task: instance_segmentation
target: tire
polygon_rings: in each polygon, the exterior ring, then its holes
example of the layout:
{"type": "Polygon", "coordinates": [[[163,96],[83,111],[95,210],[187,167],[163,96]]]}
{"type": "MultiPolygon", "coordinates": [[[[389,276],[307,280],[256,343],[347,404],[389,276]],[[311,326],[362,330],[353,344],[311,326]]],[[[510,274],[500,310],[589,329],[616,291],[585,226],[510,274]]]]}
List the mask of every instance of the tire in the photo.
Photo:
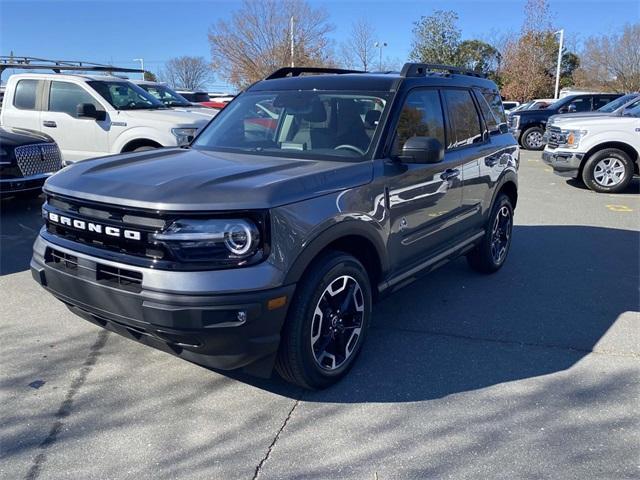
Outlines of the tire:
{"type": "Polygon", "coordinates": [[[344,253],[332,251],[317,258],[299,283],[282,332],[280,346],[275,365],[276,370],[286,381],[308,389],[323,389],[335,383],[345,376],[352,366],[363,345],[370,322],[372,298],[370,281],[367,272],[357,259],[344,253]],[[337,304],[347,305],[348,314],[341,314],[337,304]],[[350,300],[344,303],[349,294],[350,300]],[[330,299],[334,304],[331,309],[330,299]],[[338,313],[337,317],[329,316],[338,313]]]}
{"type": "Polygon", "coordinates": [[[544,144],[542,141],[542,137],[545,131],[540,127],[531,127],[523,132],[521,139],[521,143],[524,148],[528,150],[541,150],[544,148],[544,144]]]}
{"type": "Polygon", "coordinates": [[[634,172],[634,163],[624,151],[613,148],[609,148],[597,152],[590,156],[584,165],[582,173],[582,179],[586,186],[592,190],[601,193],[616,193],[624,190],[629,184],[632,179],[634,172]]]}
{"type": "Polygon", "coordinates": [[[511,243],[513,224],[513,208],[508,196],[501,194],[496,200],[487,223],[486,231],[481,243],[474,248],[467,256],[467,261],[471,268],[481,273],[489,274],[498,271],[504,264],[508,255],[511,243]]]}
{"type": "Polygon", "coordinates": [[[146,146],[137,147],[136,149],[132,150],[132,152],[139,152],[157,149],[159,147],[150,146],[148,145],[146,146]]]}

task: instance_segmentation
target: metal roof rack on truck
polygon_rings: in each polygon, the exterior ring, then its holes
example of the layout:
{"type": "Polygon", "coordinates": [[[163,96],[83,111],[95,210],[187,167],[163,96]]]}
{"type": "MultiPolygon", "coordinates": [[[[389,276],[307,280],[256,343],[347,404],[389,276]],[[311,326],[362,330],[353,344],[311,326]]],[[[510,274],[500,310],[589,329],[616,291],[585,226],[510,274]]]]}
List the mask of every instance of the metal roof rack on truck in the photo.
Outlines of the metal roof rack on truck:
{"type": "Polygon", "coordinates": [[[433,72],[443,71],[450,74],[458,74],[486,78],[486,75],[479,71],[472,70],[459,67],[438,64],[416,63],[405,63],[400,73],[400,77],[418,77],[425,76],[429,73],[435,73],[433,72]]]}
{"type": "Polygon", "coordinates": [[[143,70],[135,68],[127,68],[90,62],[80,61],[55,60],[43,59],[34,57],[0,56],[0,77],[5,70],[10,68],[26,70],[51,70],[58,74],[63,71],[102,72],[106,72],[111,73],[115,72],[126,73],[143,73],[143,70]]]}
{"type": "Polygon", "coordinates": [[[275,71],[265,78],[265,80],[284,78],[288,76],[293,77],[297,77],[304,73],[325,74],[339,74],[362,73],[368,73],[363,71],[334,68],[314,67],[284,67],[275,71]]]}

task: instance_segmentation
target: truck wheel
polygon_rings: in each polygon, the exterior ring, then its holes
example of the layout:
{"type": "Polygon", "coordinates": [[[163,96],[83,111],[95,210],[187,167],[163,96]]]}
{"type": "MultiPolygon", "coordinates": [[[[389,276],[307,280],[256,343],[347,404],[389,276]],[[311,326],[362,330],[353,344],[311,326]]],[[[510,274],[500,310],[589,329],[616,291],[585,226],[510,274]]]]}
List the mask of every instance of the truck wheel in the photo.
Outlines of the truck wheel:
{"type": "Polygon", "coordinates": [[[522,136],[522,145],[525,149],[530,150],[542,150],[544,147],[543,137],[544,131],[541,127],[531,127],[524,132],[522,136]]]}
{"type": "Polygon", "coordinates": [[[482,273],[493,273],[500,269],[506,260],[509,250],[511,242],[513,225],[513,208],[510,200],[506,195],[502,194],[497,198],[493,208],[486,227],[486,231],[481,243],[474,248],[467,256],[467,260],[470,266],[475,270],[482,273]]]}
{"type": "Polygon", "coordinates": [[[275,366],[278,373],[287,381],[309,389],[319,389],[327,387],[338,381],[349,371],[362,347],[370,321],[372,297],[369,277],[361,263],[355,257],[339,252],[329,252],[316,259],[299,284],[282,331],[280,347],[275,366]]]}
{"type": "Polygon", "coordinates": [[[621,150],[613,148],[609,148],[597,152],[589,157],[583,168],[582,174],[582,178],[586,186],[592,190],[602,193],[614,193],[622,191],[627,187],[633,176],[634,170],[633,162],[625,152],[621,150]]]}

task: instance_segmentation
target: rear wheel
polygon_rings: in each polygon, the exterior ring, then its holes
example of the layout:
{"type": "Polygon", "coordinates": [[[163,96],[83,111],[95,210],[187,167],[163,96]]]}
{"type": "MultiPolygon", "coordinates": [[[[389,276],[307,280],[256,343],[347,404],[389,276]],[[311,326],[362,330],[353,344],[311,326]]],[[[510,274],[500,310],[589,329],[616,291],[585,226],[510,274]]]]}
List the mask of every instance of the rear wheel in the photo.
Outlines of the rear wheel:
{"type": "Polygon", "coordinates": [[[501,268],[506,260],[510,248],[513,225],[513,208],[507,195],[501,194],[496,200],[487,224],[486,231],[481,243],[466,256],[469,264],[473,269],[482,273],[491,273],[495,272],[501,268]]]}
{"type": "Polygon", "coordinates": [[[525,149],[530,150],[542,150],[544,147],[543,136],[544,132],[541,127],[531,127],[524,132],[522,136],[522,145],[525,149]]]}
{"type": "Polygon", "coordinates": [[[625,152],[621,150],[612,148],[599,151],[589,157],[584,166],[582,173],[582,179],[587,187],[597,192],[604,193],[614,193],[622,191],[627,187],[633,176],[634,170],[633,162],[625,152]]]}
{"type": "Polygon", "coordinates": [[[340,252],[329,252],[316,260],[299,285],[289,311],[283,330],[280,348],[276,362],[276,370],[286,380],[305,388],[316,389],[328,387],[345,376],[353,364],[363,344],[370,321],[372,299],[370,282],[366,270],[356,258],[340,252]]]}

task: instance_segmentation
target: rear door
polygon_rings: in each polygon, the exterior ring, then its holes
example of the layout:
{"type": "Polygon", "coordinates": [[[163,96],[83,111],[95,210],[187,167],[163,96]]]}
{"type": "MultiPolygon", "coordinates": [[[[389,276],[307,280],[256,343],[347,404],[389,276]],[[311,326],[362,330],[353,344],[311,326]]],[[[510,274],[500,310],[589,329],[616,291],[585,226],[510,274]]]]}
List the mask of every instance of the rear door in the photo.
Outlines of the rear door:
{"type": "Polygon", "coordinates": [[[54,138],[60,148],[65,161],[72,162],[108,154],[108,128],[106,128],[106,120],[99,121],[92,118],[77,118],[77,105],[84,103],[93,103],[98,111],[106,110],[99,101],[80,85],[72,82],[54,80],[49,82],[46,106],[42,113],[42,130],[54,138]]]}
{"type": "Polygon", "coordinates": [[[42,92],[44,87],[44,81],[33,79],[18,79],[13,89],[10,88],[12,95],[7,95],[4,102],[2,116],[2,121],[4,126],[28,129],[38,131],[43,131],[40,124],[40,110],[42,102],[42,92]]]}

